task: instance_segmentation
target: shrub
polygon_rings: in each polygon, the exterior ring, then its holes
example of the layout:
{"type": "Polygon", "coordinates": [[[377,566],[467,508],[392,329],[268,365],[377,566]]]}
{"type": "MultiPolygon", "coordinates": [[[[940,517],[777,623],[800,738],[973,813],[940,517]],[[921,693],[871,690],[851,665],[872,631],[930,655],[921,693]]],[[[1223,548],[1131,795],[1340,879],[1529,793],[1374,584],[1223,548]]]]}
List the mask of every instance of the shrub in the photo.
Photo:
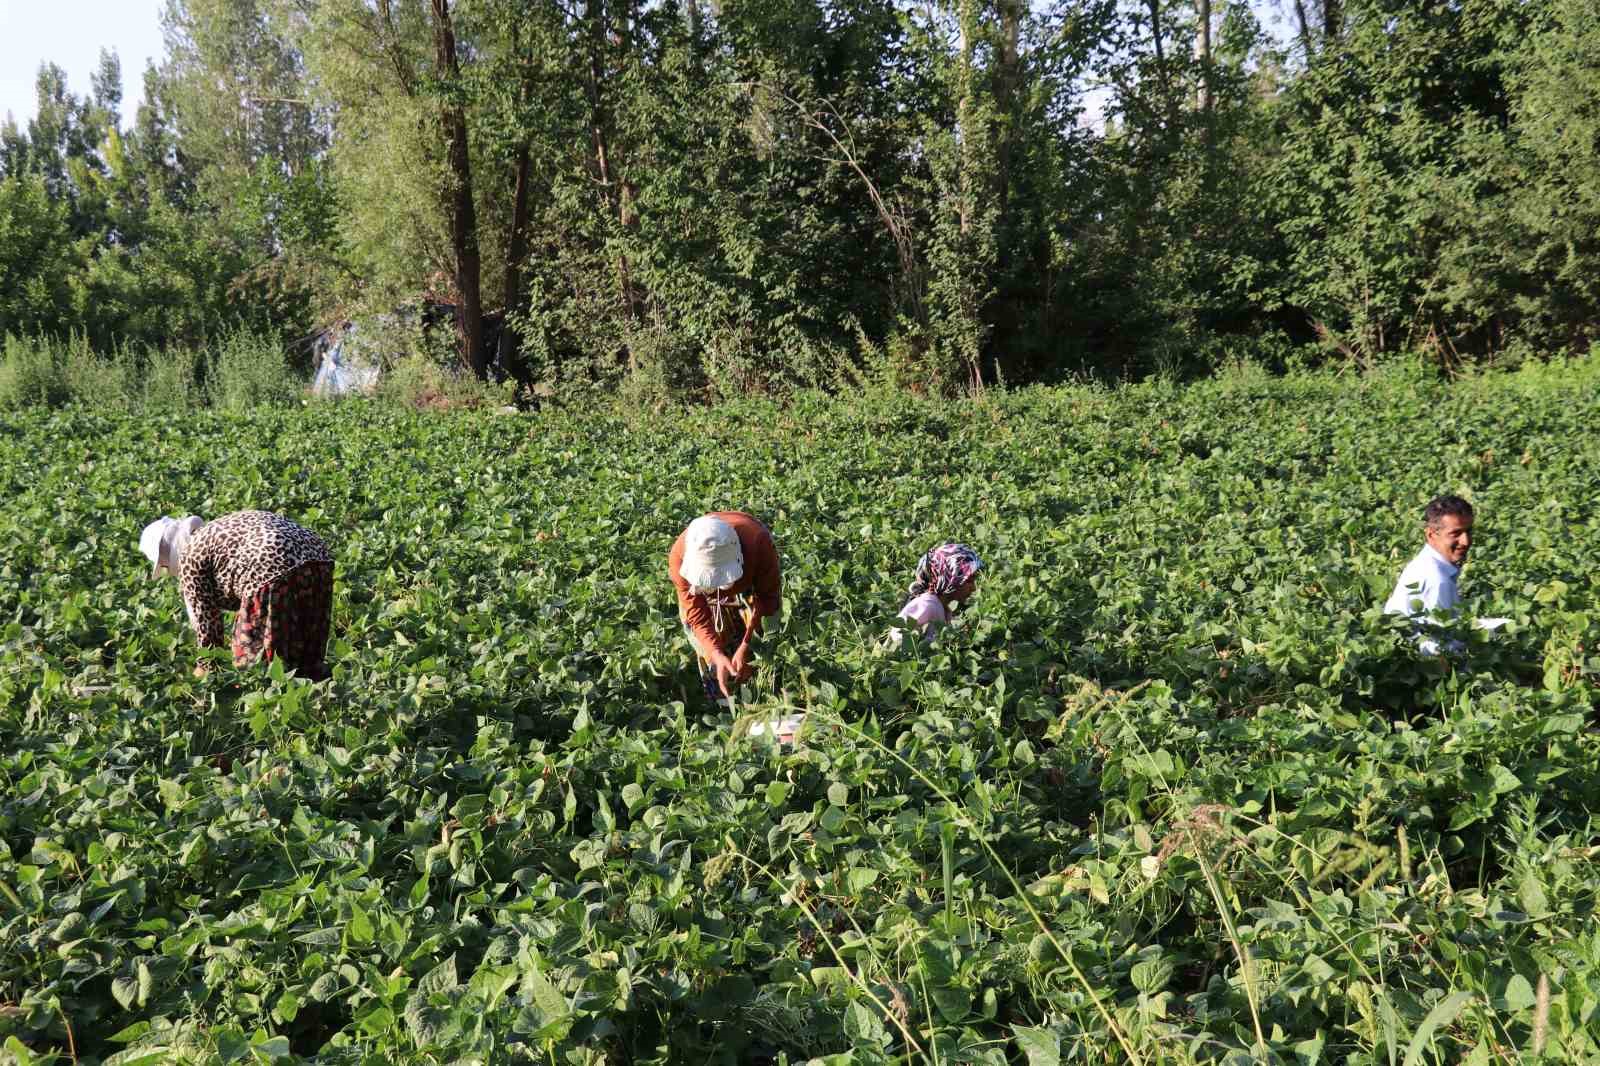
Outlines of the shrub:
{"type": "Polygon", "coordinates": [[[58,367],[52,343],[44,338],[29,338],[7,333],[5,338],[3,359],[0,359],[0,407],[9,408],[56,405],[66,401],[67,396],[66,385],[58,367]]]}
{"type": "Polygon", "coordinates": [[[497,406],[510,403],[515,383],[499,384],[481,381],[468,372],[444,366],[424,355],[412,355],[399,360],[385,373],[378,391],[382,398],[422,410],[497,406]]]}
{"type": "Polygon", "coordinates": [[[142,374],[137,383],[141,407],[156,410],[180,410],[199,405],[204,398],[197,373],[197,357],[193,351],[180,348],[163,348],[146,351],[142,363],[142,374]]]}
{"type": "Polygon", "coordinates": [[[76,334],[56,347],[56,361],[67,401],[99,409],[127,410],[136,394],[139,371],[137,354],[125,347],[109,355],[102,355],[91,349],[86,335],[76,334]]]}
{"type": "Polygon", "coordinates": [[[281,405],[293,402],[298,398],[303,383],[292,373],[282,344],[272,335],[240,330],[225,335],[206,367],[205,394],[213,407],[231,411],[242,411],[259,405],[281,405]]]}

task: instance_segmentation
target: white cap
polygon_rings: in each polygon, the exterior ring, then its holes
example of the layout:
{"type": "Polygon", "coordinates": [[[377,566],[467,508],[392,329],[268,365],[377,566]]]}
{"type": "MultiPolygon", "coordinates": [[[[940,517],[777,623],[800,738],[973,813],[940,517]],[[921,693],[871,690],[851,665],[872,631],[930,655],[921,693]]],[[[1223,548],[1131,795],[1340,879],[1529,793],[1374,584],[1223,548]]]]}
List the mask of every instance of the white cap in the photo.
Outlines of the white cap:
{"type": "Polygon", "coordinates": [[[684,552],[680,570],[681,577],[695,589],[706,590],[722,589],[738,581],[744,573],[742,548],[736,531],[728,522],[707,514],[691,522],[684,533],[684,552]]]}
{"type": "Polygon", "coordinates": [[[173,576],[177,575],[180,555],[188,538],[205,523],[198,516],[190,515],[180,519],[164,516],[148,524],[141,533],[140,550],[152,563],[151,578],[160,577],[163,571],[173,576]]]}

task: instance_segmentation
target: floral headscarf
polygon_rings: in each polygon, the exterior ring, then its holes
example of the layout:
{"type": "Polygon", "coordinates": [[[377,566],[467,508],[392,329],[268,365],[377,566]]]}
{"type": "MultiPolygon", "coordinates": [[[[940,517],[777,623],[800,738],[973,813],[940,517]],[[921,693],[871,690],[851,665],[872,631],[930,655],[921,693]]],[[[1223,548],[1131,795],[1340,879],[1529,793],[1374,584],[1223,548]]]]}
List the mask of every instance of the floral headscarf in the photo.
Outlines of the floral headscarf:
{"type": "Polygon", "coordinates": [[[964,544],[946,543],[931,550],[922,556],[917,565],[914,580],[909,589],[911,596],[918,596],[929,592],[941,597],[952,593],[981,571],[983,563],[974,550],[964,544]]]}

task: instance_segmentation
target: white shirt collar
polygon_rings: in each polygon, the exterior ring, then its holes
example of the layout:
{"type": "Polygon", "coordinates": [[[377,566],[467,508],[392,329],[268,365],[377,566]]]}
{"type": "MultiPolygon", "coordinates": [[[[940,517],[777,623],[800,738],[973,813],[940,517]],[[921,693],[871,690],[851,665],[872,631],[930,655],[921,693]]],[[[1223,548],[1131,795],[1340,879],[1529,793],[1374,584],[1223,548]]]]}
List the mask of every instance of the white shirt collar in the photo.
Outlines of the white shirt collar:
{"type": "Polygon", "coordinates": [[[1430,544],[1425,543],[1423,547],[1423,554],[1429,556],[1448,572],[1450,576],[1457,576],[1462,568],[1451,562],[1430,544]]]}

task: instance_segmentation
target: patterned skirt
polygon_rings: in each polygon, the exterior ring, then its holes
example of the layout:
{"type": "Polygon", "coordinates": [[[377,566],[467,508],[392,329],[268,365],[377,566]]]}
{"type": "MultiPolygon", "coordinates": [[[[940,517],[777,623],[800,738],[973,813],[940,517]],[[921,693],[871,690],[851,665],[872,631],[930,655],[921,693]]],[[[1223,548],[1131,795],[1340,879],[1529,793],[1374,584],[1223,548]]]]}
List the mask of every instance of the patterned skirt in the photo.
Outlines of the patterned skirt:
{"type": "Polygon", "coordinates": [[[263,585],[242,601],[235,622],[232,644],[234,663],[240,666],[277,659],[304,678],[315,681],[330,676],[325,661],[325,649],[330,631],[333,587],[333,563],[325,560],[304,563],[277,579],[263,585]]]}

